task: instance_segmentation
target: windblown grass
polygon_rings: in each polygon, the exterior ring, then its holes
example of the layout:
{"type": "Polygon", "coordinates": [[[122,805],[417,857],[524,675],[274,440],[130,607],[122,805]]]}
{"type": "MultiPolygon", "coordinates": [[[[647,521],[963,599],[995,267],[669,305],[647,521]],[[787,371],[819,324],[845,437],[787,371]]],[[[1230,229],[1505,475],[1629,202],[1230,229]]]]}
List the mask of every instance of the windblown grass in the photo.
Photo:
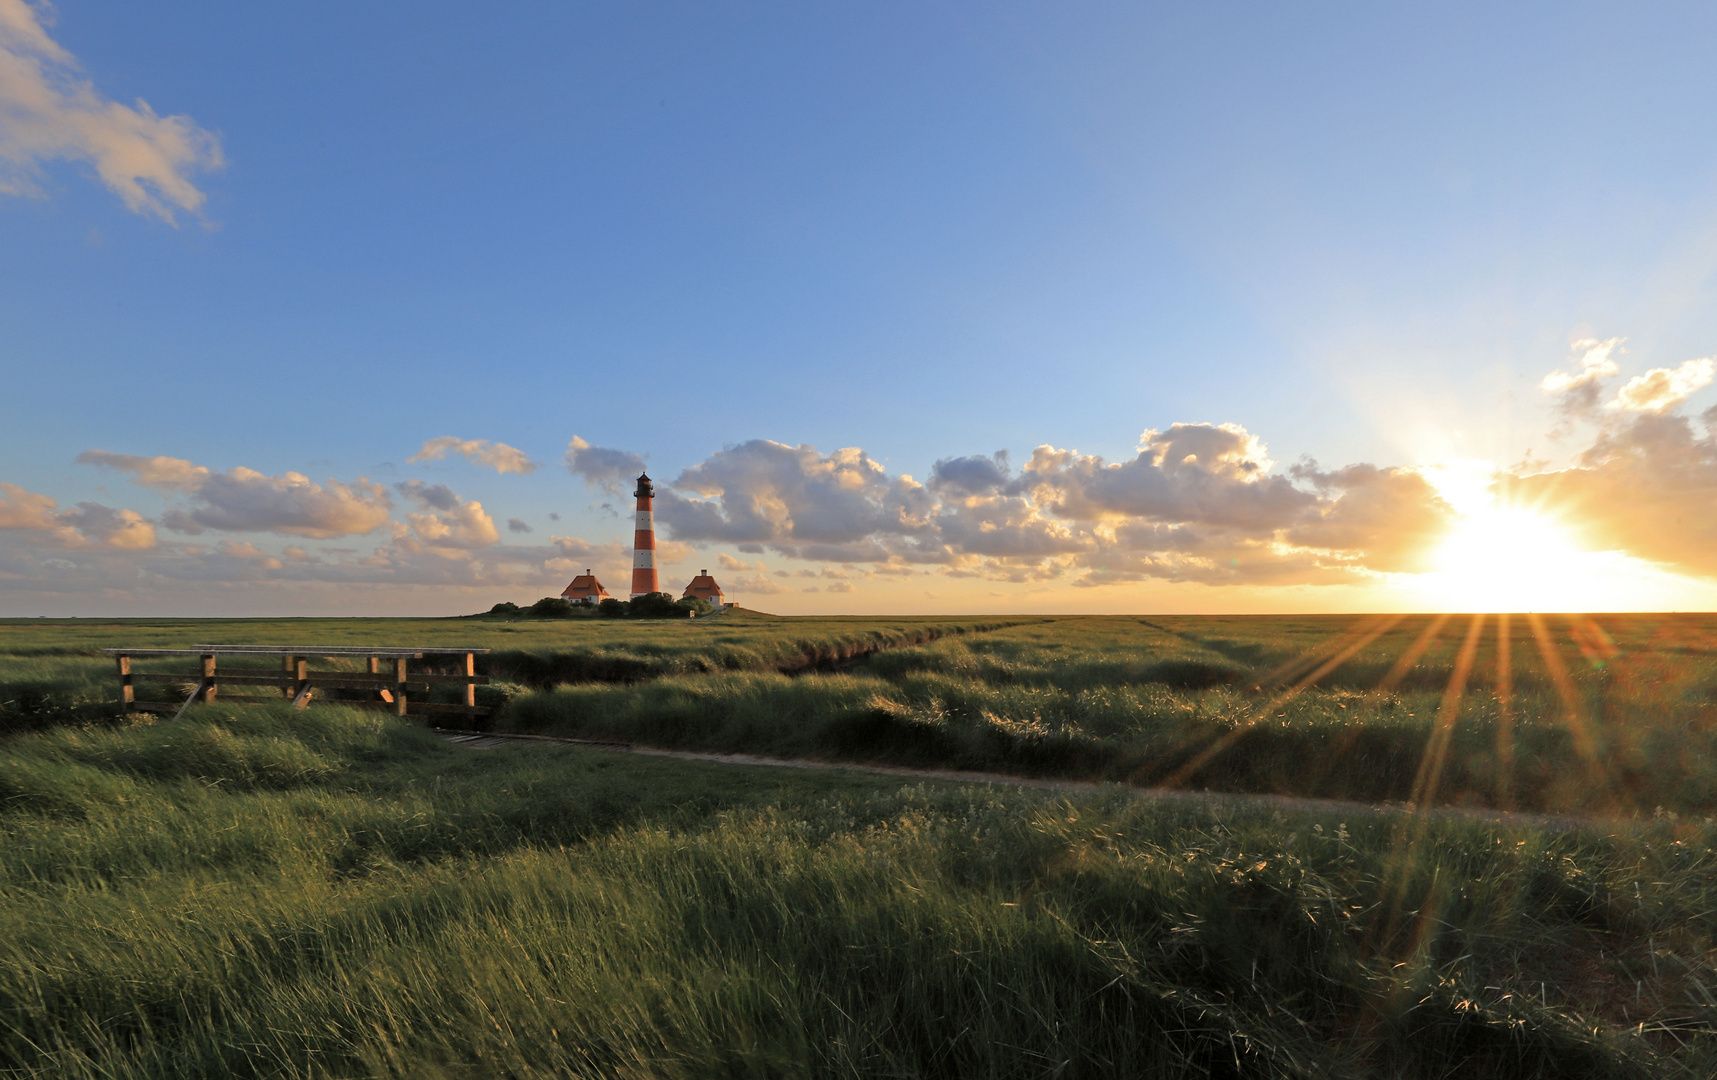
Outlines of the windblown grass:
{"type": "Polygon", "coordinates": [[[1527,618],[1512,619],[1505,665],[1496,621],[1408,619],[1355,633],[1353,619],[1072,619],[1024,624],[871,655],[844,674],[791,679],[764,673],[664,679],[638,686],[578,685],[515,699],[497,722],[509,730],[635,741],[671,747],[764,753],[1376,801],[1391,800],[1515,807],[1569,813],[1717,813],[1717,621],[1709,617],[1637,616],[1606,620],[1615,632],[1599,640],[1586,622],[1545,622],[1546,654],[1527,618]]]}
{"type": "MultiPolygon", "coordinates": [[[[569,621],[521,619],[264,619],[0,620],[0,737],[12,732],[109,719],[118,716],[114,662],[100,652],[104,647],[185,648],[207,643],[291,645],[477,647],[492,650],[478,659],[478,672],[512,686],[498,694],[485,694],[484,705],[503,703],[514,688],[586,681],[637,682],[666,676],[742,670],[800,671],[836,667],[878,650],[931,642],[950,634],[978,632],[1009,624],[1004,620],[911,618],[885,619],[782,619],[737,609],[707,623],[592,618],[569,621]]],[[[171,672],[192,670],[185,658],[137,660],[137,670],[171,672]]],[[[357,670],[362,661],[321,661],[317,668],[357,670]]]]}
{"type": "Polygon", "coordinates": [[[371,712],[205,706],[173,724],[105,731],[59,730],[0,743],[0,1074],[14,1076],[729,1076],[736,1075],[1425,1077],[1708,1076],[1717,1066],[1714,1038],[1717,826],[1667,817],[1602,830],[1393,813],[1311,814],[1207,798],[1145,799],[1123,789],[1068,797],[1004,788],[888,784],[852,774],[721,767],[554,747],[473,753],[371,712]]]}

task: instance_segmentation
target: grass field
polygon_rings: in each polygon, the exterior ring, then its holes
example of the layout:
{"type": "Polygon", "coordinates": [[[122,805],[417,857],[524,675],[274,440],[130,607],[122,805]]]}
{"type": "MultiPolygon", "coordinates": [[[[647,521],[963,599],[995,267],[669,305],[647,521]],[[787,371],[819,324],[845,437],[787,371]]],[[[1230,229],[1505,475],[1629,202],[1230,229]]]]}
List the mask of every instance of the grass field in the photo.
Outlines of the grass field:
{"type": "Polygon", "coordinates": [[[1698,615],[1567,617],[1258,618],[786,619],[740,613],[704,624],[613,620],[240,620],[115,622],[23,620],[0,622],[0,725],[15,731],[109,717],[115,686],[101,646],[185,645],[206,640],[277,643],[470,645],[494,649],[479,667],[498,681],[482,692],[496,729],[678,747],[1360,800],[1463,804],[1581,814],[1717,813],[1717,617],[1698,615]]]}
{"type": "Polygon", "coordinates": [[[1495,616],[1409,619],[1085,618],[1034,621],[878,653],[843,672],[795,678],[760,670],[625,685],[586,683],[516,698],[496,722],[509,730],[622,740],[674,747],[848,759],[1337,798],[1479,805],[1569,813],[1717,813],[1717,620],[1707,616],[1637,616],[1590,620],[1512,618],[1503,630],[1495,616]]]}
{"type": "Polygon", "coordinates": [[[1005,620],[907,618],[889,619],[783,619],[739,611],[708,622],[501,619],[485,616],[462,619],[316,619],[0,620],[0,733],[97,720],[117,713],[113,662],[100,654],[103,647],[180,648],[203,644],[357,645],[450,647],[467,646],[490,649],[479,670],[508,685],[507,692],[583,680],[640,681],[678,674],[755,670],[796,671],[841,664],[872,650],[931,641],[945,635],[1006,626],[1005,620]]]}
{"type": "Polygon", "coordinates": [[[0,625],[0,843],[0,1076],[1351,1076],[1708,1076],[1717,1073],[1716,619],[1705,616],[1406,620],[1161,618],[790,620],[744,615],[708,623],[465,620],[3,621],[0,625]],[[1433,813],[1140,795],[1123,784],[1074,794],[676,761],[551,745],[481,752],[451,746],[418,726],[338,706],[202,706],[173,722],[117,721],[108,647],[207,642],[487,646],[495,727],[662,745],[1352,799],[1509,806],[1601,817],[1490,821],[1433,813]]]}
{"type": "Polygon", "coordinates": [[[1593,828],[1366,811],[1313,813],[1216,799],[1151,799],[1122,788],[1079,794],[882,780],[853,773],[716,766],[549,745],[478,753],[372,711],[211,705],[170,724],[61,728],[0,742],[0,1075],[57,1077],[254,1076],[652,1076],[1710,1077],[1716,1069],[1717,825],[1667,815],[1593,828]]]}

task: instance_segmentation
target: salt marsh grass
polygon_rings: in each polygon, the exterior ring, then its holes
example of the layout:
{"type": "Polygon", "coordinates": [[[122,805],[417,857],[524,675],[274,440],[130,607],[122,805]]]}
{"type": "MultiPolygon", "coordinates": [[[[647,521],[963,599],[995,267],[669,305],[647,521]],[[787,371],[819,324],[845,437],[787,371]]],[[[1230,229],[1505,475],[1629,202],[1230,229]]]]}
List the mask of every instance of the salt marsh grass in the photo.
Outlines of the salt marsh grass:
{"type": "Polygon", "coordinates": [[[1594,829],[1380,812],[1306,813],[1217,799],[1151,800],[1122,787],[1072,797],[1000,787],[885,782],[852,774],[724,767],[554,746],[472,753],[372,711],[200,706],[174,724],[20,736],[0,747],[0,1076],[963,1076],[1556,1077],[1709,1076],[1714,1068],[1717,825],[1668,816],[1594,829]]]}

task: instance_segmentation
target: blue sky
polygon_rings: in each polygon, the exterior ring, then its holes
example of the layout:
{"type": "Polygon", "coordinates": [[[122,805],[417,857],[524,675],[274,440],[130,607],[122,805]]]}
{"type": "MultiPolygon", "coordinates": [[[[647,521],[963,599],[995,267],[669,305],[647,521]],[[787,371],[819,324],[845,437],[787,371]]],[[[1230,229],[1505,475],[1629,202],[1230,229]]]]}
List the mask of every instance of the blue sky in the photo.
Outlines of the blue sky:
{"type": "MultiPolygon", "coordinates": [[[[1717,449],[1698,415],[1717,399],[1696,368],[1649,408],[1579,410],[1540,383],[1616,337],[1606,402],[1631,378],[1717,354],[1717,152],[1707,58],[1717,30],[1707,5],[1312,6],[772,5],[134,4],[0,0],[0,264],[0,480],[54,503],[0,513],[0,613],[461,611],[560,591],[561,560],[603,560],[605,579],[624,579],[624,523],[598,507],[608,496],[561,464],[570,438],[639,455],[684,500],[720,507],[721,526],[696,527],[697,507],[664,510],[664,535],[681,535],[684,576],[726,554],[760,606],[784,610],[1333,609],[1442,603],[1429,563],[1379,554],[1400,545],[1377,520],[1362,540],[1332,526],[1355,487],[1285,473],[1305,455],[1329,472],[1364,462],[1442,484],[1391,499],[1443,501],[1436,533],[1475,516],[1474,463],[1616,491],[1625,465],[1669,477],[1652,507],[1684,542],[1654,548],[1600,522],[1611,494],[1578,499],[1579,551],[1628,561],[1611,593],[1568,603],[1709,607],[1715,568],[1693,553],[1711,534],[1717,449]],[[1021,468],[1040,444],[1105,459],[1080,490],[1118,484],[1147,432],[1179,423],[1243,427],[1236,484],[1269,475],[1314,497],[1244,527],[1201,504],[1073,498],[1070,475],[1033,490],[1021,468]],[[380,483],[394,524],[338,535],[279,516],[177,532],[215,493],[75,460],[87,450],[343,484],[380,483]],[[933,502],[819,548],[817,482],[844,484],[877,514],[902,473],[931,484],[937,462],[1008,449],[1011,487],[927,487],[933,502]],[[502,474],[459,457],[407,462],[426,440],[447,435],[515,446],[540,468],[502,474]],[[760,440],[816,447],[808,482],[720,456],[760,440]],[[497,525],[442,551],[410,520],[474,503],[497,525]],[[79,503],[134,511],[155,533],[119,548],[79,503]],[[1679,416],[1691,441],[1671,459],[1622,454],[1679,416]],[[143,119],[101,128],[73,100],[76,86],[143,119]],[[32,114],[25,75],[73,104],[32,114]],[[151,158],[171,117],[194,150],[151,158]],[[860,447],[871,464],[846,478],[825,456],[860,447]],[[443,484],[459,502],[423,503],[397,484],[443,484]],[[778,506],[771,524],[740,528],[743,504],[778,506]],[[952,538],[1015,530],[1013,547],[952,538]],[[389,543],[386,573],[354,569],[389,543]],[[126,168],[150,201],[126,201],[126,168]]],[[[1137,472],[1138,483],[1204,492],[1219,479],[1137,472]]]]}

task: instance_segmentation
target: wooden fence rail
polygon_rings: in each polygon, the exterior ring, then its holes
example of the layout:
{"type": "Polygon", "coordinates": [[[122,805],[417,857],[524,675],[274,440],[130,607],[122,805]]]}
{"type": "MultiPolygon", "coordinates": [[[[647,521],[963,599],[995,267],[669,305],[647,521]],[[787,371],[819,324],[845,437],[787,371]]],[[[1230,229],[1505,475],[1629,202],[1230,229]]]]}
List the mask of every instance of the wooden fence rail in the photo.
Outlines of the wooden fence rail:
{"type": "Polygon", "coordinates": [[[339,702],[351,706],[389,709],[398,716],[431,713],[459,713],[468,716],[486,715],[490,709],[476,705],[475,686],[487,684],[490,679],[475,674],[475,655],[488,653],[486,648],[423,648],[332,646],[198,645],[185,649],[111,648],[101,650],[116,659],[122,713],[137,711],[159,712],[176,707],[175,720],[191,703],[214,703],[217,699],[245,702],[291,701],[294,707],[306,708],[319,689],[369,690],[376,699],[339,702]],[[133,670],[133,660],[197,656],[199,664],[194,672],[141,672],[133,670]],[[183,701],[138,700],[138,683],[172,683],[194,686],[183,701]],[[427,693],[433,684],[462,684],[462,700],[457,703],[427,702],[415,696],[427,693]],[[309,669],[310,659],[367,659],[366,672],[309,669]],[[282,666],[274,674],[255,667],[217,670],[217,658],[279,660],[282,666]],[[222,685],[277,687],[283,696],[241,696],[220,693],[222,685]],[[430,657],[458,669],[452,674],[409,670],[409,663],[430,657]]]}

